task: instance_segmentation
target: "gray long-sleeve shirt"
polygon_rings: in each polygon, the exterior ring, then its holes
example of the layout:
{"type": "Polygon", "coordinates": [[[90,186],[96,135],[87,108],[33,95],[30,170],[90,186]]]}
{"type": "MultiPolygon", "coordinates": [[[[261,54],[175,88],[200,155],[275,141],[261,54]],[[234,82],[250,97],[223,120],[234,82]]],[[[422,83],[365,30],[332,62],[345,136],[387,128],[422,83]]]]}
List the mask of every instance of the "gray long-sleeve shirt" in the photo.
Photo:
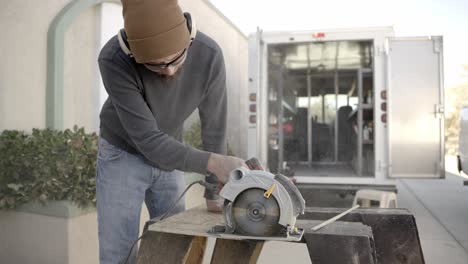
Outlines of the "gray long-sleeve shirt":
{"type": "Polygon", "coordinates": [[[226,86],[225,67],[222,52],[218,45],[210,38],[199,31],[188,51],[186,60],[174,79],[163,79],[140,64],[136,63],[134,59],[126,55],[120,48],[117,37],[113,37],[101,50],[98,61],[104,86],[109,96],[100,113],[100,135],[112,144],[129,152],[141,154],[149,164],[164,170],[177,170],[197,172],[203,174],[207,172],[207,163],[210,152],[225,154],[226,148],[225,140],[227,107],[226,98],[226,86]],[[198,150],[182,143],[182,135],[183,123],[196,108],[198,108],[201,122],[203,150],[198,150]]]}

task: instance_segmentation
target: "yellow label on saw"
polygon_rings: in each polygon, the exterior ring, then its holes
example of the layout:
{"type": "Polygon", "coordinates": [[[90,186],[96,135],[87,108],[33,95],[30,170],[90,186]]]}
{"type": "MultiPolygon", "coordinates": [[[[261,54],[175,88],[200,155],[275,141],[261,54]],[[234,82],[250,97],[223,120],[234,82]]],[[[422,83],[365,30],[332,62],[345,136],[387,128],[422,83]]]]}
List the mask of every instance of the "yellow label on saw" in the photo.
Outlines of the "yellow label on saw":
{"type": "Polygon", "coordinates": [[[273,184],[266,192],[265,190],[264,197],[268,199],[268,197],[269,199],[276,186],[276,185],[274,182],[273,184]]]}

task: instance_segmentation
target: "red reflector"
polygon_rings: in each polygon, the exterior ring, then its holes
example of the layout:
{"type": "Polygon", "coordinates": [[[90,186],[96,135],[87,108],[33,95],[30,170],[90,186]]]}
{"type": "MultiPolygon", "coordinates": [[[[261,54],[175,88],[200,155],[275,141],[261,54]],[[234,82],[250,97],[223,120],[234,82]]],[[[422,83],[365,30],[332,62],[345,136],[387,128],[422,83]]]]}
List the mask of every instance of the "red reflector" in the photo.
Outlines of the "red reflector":
{"type": "Polygon", "coordinates": [[[313,37],[316,38],[324,38],[325,37],[325,33],[323,32],[315,32],[317,33],[313,33],[313,37]]]}
{"type": "Polygon", "coordinates": [[[289,134],[293,132],[294,132],[294,128],[292,124],[288,123],[286,124],[284,124],[283,127],[284,132],[288,133],[289,134]]]}
{"type": "Polygon", "coordinates": [[[256,124],[256,115],[251,115],[249,118],[250,123],[252,124],[256,124]]]}
{"type": "Polygon", "coordinates": [[[249,100],[253,102],[257,101],[256,100],[256,93],[251,93],[249,96],[249,100]]]}
{"type": "Polygon", "coordinates": [[[255,113],[256,111],[256,104],[252,104],[249,106],[250,112],[255,113]]]}
{"type": "Polygon", "coordinates": [[[384,102],[382,103],[381,104],[381,110],[383,111],[387,111],[387,104],[388,103],[384,102]]]}
{"type": "Polygon", "coordinates": [[[381,116],[381,120],[383,123],[387,123],[387,114],[382,114],[381,116]]]}

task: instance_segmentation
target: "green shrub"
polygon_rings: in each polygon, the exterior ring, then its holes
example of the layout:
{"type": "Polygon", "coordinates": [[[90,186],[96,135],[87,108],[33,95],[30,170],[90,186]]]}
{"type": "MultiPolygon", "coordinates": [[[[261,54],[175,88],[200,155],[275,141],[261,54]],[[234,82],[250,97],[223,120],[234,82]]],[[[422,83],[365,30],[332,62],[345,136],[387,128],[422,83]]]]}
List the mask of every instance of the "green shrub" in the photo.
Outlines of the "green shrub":
{"type": "Polygon", "coordinates": [[[75,127],[71,130],[59,131],[48,129],[33,129],[32,134],[28,134],[22,131],[6,130],[0,134],[0,209],[14,208],[25,203],[35,201],[44,202],[48,200],[69,200],[80,206],[94,205],[96,200],[95,189],[95,167],[97,151],[97,137],[95,133],[89,134],[85,133],[84,129],[75,127]]]}
{"type": "MultiPolygon", "coordinates": [[[[199,120],[191,124],[190,128],[185,130],[183,136],[184,142],[198,149],[202,149],[201,130],[201,124],[199,120]]],[[[228,143],[227,146],[227,155],[234,156],[235,156],[228,143]]]]}
{"type": "Polygon", "coordinates": [[[184,142],[198,149],[202,149],[201,132],[201,124],[199,120],[191,124],[190,128],[185,130],[183,136],[184,142]]]}

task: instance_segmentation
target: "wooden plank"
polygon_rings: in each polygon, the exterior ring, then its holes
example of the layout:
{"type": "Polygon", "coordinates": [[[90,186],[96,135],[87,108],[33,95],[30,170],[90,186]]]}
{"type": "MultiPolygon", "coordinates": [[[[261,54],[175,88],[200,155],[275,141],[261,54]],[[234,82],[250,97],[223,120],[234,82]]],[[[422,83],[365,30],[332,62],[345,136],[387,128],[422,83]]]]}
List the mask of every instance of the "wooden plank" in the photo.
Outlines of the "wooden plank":
{"type": "Polygon", "coordinates": [[[207,233],[213,226],[218,225],[223,225],[223,217],[221,213],[214,213],[208,212],[205,206],[200,206],[169,217],[160,222],[155,223],[149,226],[148,231],[154,231],[168,233],[180,234],[196,236],[208,236],[217,237],[207,233]]]}
{"type": "MultiPolygon", "coordinates": [[[[256,237],[248,236],[243,236],[236,234],[218,234],[208,233],[215,225],[224,225],[224,219],[222,213],[212,213],[207,211],[205,206],[200,206],[169,217],[160,222],[157,222],[149,226],[148,230],[153,231],[167,233],[181,234],[195,236],[211,237],[223,239],[244,240],[255,240],[256,237]]],[[[279,238],[271,237],[264,237],[260,240],[290,241],[295,239],[288,239],[285,237],[277,237],[279,238]]]]}
{"type": "Polygon", "coordinates": [[[375,255],[375,249],[372,231],[370,227],[359,223],[344,222],[336,221],[318,230],[314,231],[311,229],[317,224],[316,221],[312,221],[298,220],[297,225],[305,229],[304,237],[312,264],[345,264],[349,263],[372,264],[376,264],[375,255]]]}
{"type": "Polygon", "coordinates": [[[259,242],[257,241],[256,245],[252,254],[249,261],[249,264],[255,264],[257,261],[260,255],[261,251],[263,248],[264,242],[259,242]]]}
{"type": "Polygon", "coordinates": [[[259,256],[264,243],[263,241],[234,240],[218,239],[217,238],[211,261],[212,264],[226,264],[247,263],[252,264],[257,262],[259,256]]]}
{"type": "Polygon", "coordinates": [[[187,257],[185,263],[188,264],[198,264],[202,263],[204,254],[206,247],[207,239],[208,238],[204,237],[196,236],[192,241],[189,253],[188,252],[187,257]]]}
{"type": "MultiPolygon", "coordinates": [[[[406,209],[396,209],[366,208],[364,209],[358,209],[344,216],[340,221],[354,222],[358,222],[371,227],[375,243],[377,262],[382,264],[407,263],[421,264],[425,263],[424,257],[421,246],[418,230],[414,216],[406,209]]],[[[305,213],[299,219],[320,219],[325,220],[345,210],[338,208],[306,208],[305,213]]]]}
{"type": "Polygon", "coordinates": [[[137,264],[156,264],[154,263],[163,264],[183,264],[187,259],[189,254],[188,253],[194,237],[190,236],[156,232],[149,231],[142,239],[137,259],[137,264]]]}
{"type": "MultiPolygon", "coordinates": [[[[223,218],[221,214],[207,212],[205,207],[198,207],[170,217],[149,226],[148,230],[153,238],[145,237],[142,242],[141,252],[138,258],[139,264],[154,263],[182,263],[186,262],[191,264],[200,263],[203,257],[206,237],[218,237],[208,232],[212,227],[223,223],[223,218]]],[[[309,234],[308,247],[314,263],[334,263],[332,261],[351,259],[365,263],[375,263],[375,256],[372,233],[369,227],[358,223],[335,222],[320,230],[309,234]],[[329,253],[334,251],[334,258],[330,258],[329,253]]],[[[219,237],[216,242],[214,251],[210,263],[224,263],[228,264],[237,263],[256,263],[263,246],[264,240],[247,240],[242,236],[233,234],[229,239],[219,237]]],[[[310,233],[310,228],[322,222],[316,218],[311,218],[316,220],[298,220],[297,225],[305,229],[306,233],[310,233]]]]}
{"type": "Polygon", "coordinates": [[[356,236],[349,236],[335,235],[334,232],[328,234],[318,232],[314,233],[305,233],[304,235],[312,264],[346,264],[350,263],[369,264],[373,264],[377,263],[375,257],[374,243],[372,237],[356,236]]]}

